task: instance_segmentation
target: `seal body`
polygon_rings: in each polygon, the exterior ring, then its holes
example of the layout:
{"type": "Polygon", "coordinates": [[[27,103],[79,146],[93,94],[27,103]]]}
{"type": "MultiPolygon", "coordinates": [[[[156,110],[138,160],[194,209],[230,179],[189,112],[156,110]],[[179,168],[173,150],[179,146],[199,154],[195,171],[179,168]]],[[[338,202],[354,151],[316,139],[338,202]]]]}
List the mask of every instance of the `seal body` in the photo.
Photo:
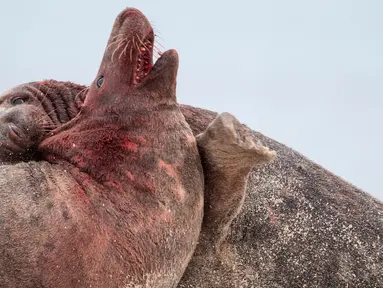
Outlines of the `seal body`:
{"type": "Polygon", "coordinates": [[[125,9],[116,19],[97,77],[90,87],[80,112],[75,118],[55,130],[39,145],[38,150],[46,161],[23,163],[12,166],[1,166],[2,182],[0,193],[3,201],[0,207],[0,224],[3,232],[0,236],[0,286],[5,287],[176,287],[195,249],[201,226],[203,210],[203,175],[196,141],[177,104],[175,94],[178,57],[175,51],[165,52],[152,68],[149,58],[152,52],[153,32],[148,20],[136,9],[125,9]]]}
{"type": "MultiPolygon", "coordinates": [[[[218,230],[211,218],[205,217],[201,233],[202,237],[227,233],[217,248],[206,245],[206,239],[200,243],[178,287],[344,287],[348,285],[354,287],[378,287],[383,285],[383,259],[378,247],[382,247],[383,231],[382,217],[383,213],[383,206],[381,202],[329,172],[288,147],[257,132],[252,131],[253,141],[260,141],[277,153],[276,160],[265,166],[252,168],[247,180],[245,194],[233,194],[232,205],[228,207],[227,196],[220,198],[220,188],[205,198],[205,212],[222,217],[225,229],[218,230]],[[219,204],[215,209],[224,208],[236,213],[219,214],[219,210],[209,210],[209,206],[213,203],[219,204]],[[235,216],[233,220],[225,216],[235,216]]],[[[208,148],[198,136],[209,130],[209,126],[219,114],[214,112],[181,104],[181,110],[187,122],[198,139],[202,159],[206,159],[203,150],[208,148]]],[[[219,176],[217,183],[207,183],[206,187],[220,187],[224,183],[219,176]]],[[[205,171],[209,170],[209,159],[203,163],[205,171]]],[[[217,150],[211,149],[209,153],[217,156],[217,150]]],[[[0,179],[11,179],[10,173],[0,179]]],[[[226,185],[223,192],[230,193],[226,185]]],[[[8,195],[11,189],[2,190],[8,195]]],[[[237,185],[233,192],[240,191],[237,185]]],[[[223,171],[229,168],[222,166],[223,171]]],[[[219,141],[220,135],[215,137],[219,141]]]]}
{"type": "MultiPolygon", "coordinates": [[[[353,186],[291,149],[253,130],[254,141],[259,141],[276,152],[277,158],[271,163],[253,168],[249,175],[244,202],[238,214],[231,223],[227,235],[212,255],[211,247],[205,245],[198,247],[178,287],[231,287],[383,287],[383,258],[381,253],[383,245],[383,203],[353,186]]],[[[195,136],[203,132],[218,114],[210,111],[185,105],[181,109],[195,136]]],[[[220,190],[215,190],[215,197],[219,197],[220,190]]],[[[204,235],[205,223],[205,218],[201,235],[204,235]]],[[[225,182],[222,178],[217,180],[221,184],[225,182]]],[[[219,215],[225,217],[224,211],[219,215]]],[[[237,208],[241,200],[237,200],[237,208]]],[[[213,228],[215,223],[209,223],[213,228]]]]}

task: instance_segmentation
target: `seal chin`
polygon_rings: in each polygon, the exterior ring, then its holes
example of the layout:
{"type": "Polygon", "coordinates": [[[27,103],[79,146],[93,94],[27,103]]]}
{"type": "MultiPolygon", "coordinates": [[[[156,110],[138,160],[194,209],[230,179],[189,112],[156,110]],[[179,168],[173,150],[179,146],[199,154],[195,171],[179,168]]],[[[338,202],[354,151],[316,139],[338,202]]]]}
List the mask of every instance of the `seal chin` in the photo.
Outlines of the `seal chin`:
{"type": "Polygon", "coordinates": [[[159,91],[163,95],[167,94],[168,97],[175,99],[176,81],[178,69],[179,60],[177,51],[173,49],[165,51],[157,61],[152,68],[149,74],[144,80],[143,85],[148,89],[155,91],[159,91]]]}

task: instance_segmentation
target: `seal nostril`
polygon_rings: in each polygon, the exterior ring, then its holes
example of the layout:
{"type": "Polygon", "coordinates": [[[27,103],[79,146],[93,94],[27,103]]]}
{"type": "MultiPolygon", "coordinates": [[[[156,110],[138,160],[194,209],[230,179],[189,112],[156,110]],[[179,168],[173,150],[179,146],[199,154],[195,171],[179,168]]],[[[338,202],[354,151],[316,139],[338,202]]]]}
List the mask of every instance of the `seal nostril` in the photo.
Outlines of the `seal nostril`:
{"type": "Polygon", "coordinates": [[[20,130],[15,124],[11,123],[9,125],[10,130],[10,134],[11,136],[21,138],[20,130]]]}

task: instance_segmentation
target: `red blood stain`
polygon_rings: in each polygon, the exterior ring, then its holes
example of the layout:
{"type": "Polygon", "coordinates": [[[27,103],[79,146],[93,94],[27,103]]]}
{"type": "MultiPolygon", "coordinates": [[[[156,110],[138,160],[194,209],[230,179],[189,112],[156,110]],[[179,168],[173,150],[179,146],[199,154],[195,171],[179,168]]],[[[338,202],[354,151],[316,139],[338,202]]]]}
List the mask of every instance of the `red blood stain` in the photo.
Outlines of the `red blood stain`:
{"type": "Polygon", "coordinates": [[[138,150],[138,144],[134,142],[133,142],[129,139],[125,138],[124,140],[123,138],[123,147],[127,149],[136,153],[138,150]]]}
{"type": "Polygon", "coordinates": [[[113,139],[111,135],[105,135],[103,138],[103,142],[106,143],[111,142],[113,139]]]}
{"type": "Polygon", "coordinates": [[[145,145],[147,141],[145,138],[146,137],[140,136],[136,136],[136,138],[137,142],[141,145],[145,145]]]}
{"type": "Polygon", "coordinates": [[[168,223],[172,222],[172,217],[171,212],[167,211],[165,211],[159,215],[160,219],[161,219],[166,222],[168,223]]]}
{"type": "Polygon", "coordinates": [[[166,163],[162,160],[160,160],[158,166],[166,171],[166,172],[170,177],[174,177],[175,178],[177,176],[176,169],[173,165],[166,163]]]}
{"type": "Polygon", "coordinates": [[[85,202],[90,202],[87,200],[89,200],[85,190],[81,187],[77,187],[76,191],[78,196],[79,196],[79,198],[85,202]]]}
{"type": "Polygon", "coordinates": [[[46,161],[47,161],[53,164],[56,163],[57,163],[57,157],[54,155],[46,155],[46,159],[45,157],[46,161]]]}
{"type": "Polygon", "coordinates": [[[155,187],[152,181],[147,179],[143,184],[145,188],[147,188],[150,192],[155,193],[155,187]]]}
{"type": "Polygon", "coordinates": [[[133,182],[135,179],[134,175],[129,171],[126,171],[126,174],[127,176],[130,180],[131,181],[133,182]]]}
{"type": "Polygon", "coordinates": [[[123,191],[122,184],[115,181],[108,181],[110,182],[106,182],[105,184],[111,187],[113,187],[117,190],[121,192],[123,191]]]}
{"type": "Polygon", "coordinates": [[[81,168],[85,167],[85,163],[84,159],[81,155],[77,155],[73,157],[73,161],[77,164],[77,167],[81,168]]]}
{"type": "Polygon", "coordinates": [[[185,199],[185,193],[186,193],[184,189],[181,185],[179,185],[176,190],[176,196],[178,196],[178,198],[182,203],[185,199]]]}

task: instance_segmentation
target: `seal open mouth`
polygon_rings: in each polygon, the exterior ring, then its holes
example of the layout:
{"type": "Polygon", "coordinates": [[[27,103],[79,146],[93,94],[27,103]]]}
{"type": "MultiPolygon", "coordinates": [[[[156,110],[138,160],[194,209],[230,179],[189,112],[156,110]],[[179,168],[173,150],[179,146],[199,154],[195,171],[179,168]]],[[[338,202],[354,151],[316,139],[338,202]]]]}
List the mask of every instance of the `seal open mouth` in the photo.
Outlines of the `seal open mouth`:
{"type": "MultiPolygon", "coordinates": [[[[129,86],[138,84],[142,82],[152,69],[153,64],[154,34],[153,29],[146,17],[138,10],[132,8],[127,8],[118,15],[111,33],[100,69],[99,75],[104,76],[107,81],[113,85],[127,84],[129,86]]],[[[99,86],[103,85],[101,81],[99,86]]]]}
{"type": "Polygon", "coordinates": [[[141,82],[143,78],[147,76],[150,71],[152,67],[153,59],[152,61],[153,53],[153,47],[154,37],[153,33],[143,41],[140,44],[139,52],[138,57],[136,63],[136,69],[134,75],[134,84],[137,84],[141,82]]]}

